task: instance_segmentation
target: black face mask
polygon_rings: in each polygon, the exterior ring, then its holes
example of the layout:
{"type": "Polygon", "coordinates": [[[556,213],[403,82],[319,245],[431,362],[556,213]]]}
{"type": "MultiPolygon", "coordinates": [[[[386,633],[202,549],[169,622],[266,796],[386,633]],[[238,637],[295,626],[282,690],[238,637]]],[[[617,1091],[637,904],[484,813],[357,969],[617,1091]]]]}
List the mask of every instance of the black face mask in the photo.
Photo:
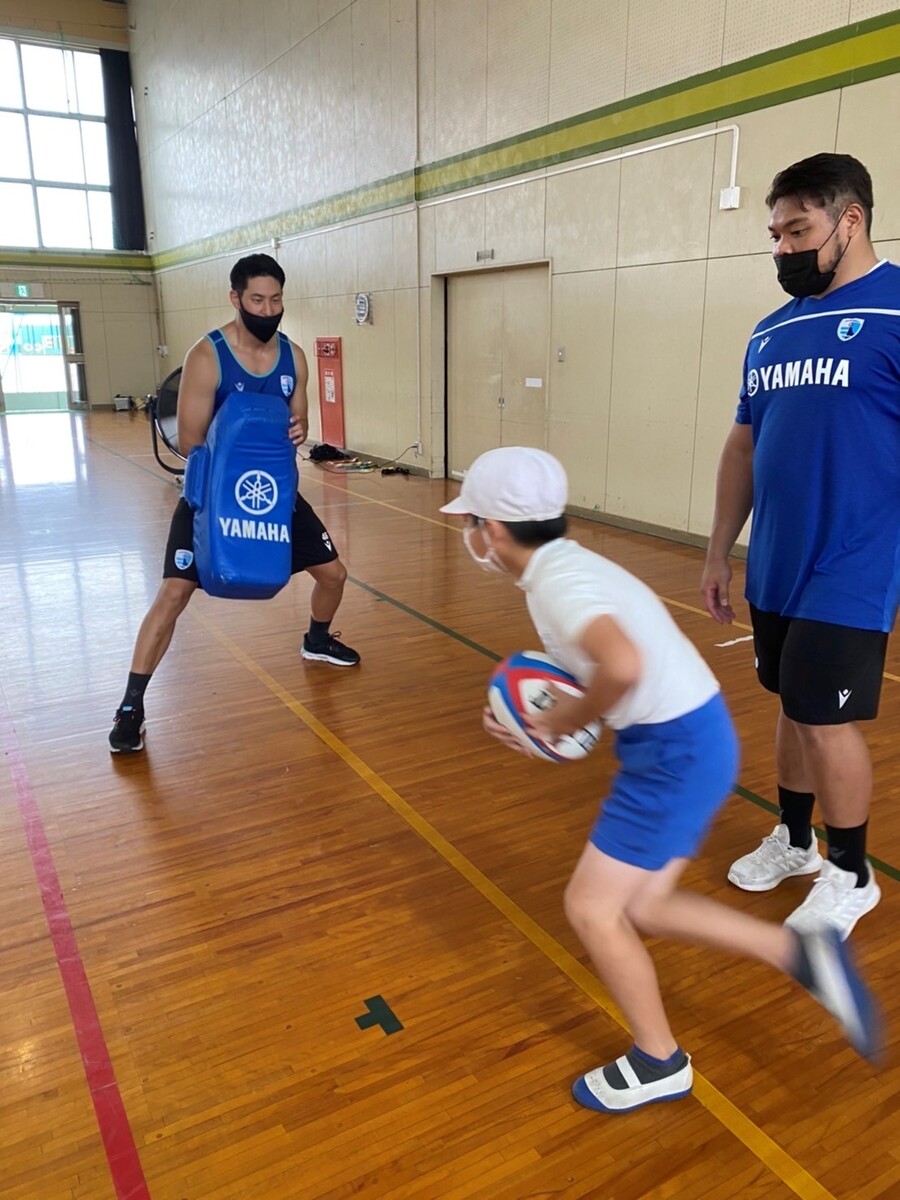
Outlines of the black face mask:
{"type": "Polygon", "coordinates": [[[818,265],[818,254],[834,235],[841,218],[839,217],[828,237],[819,248],[783,255],[774,255],[779,285],[792,297],[801,298],[820,295],[825,292],[834,280],[836,270],[849,244],[849,240],[828,272],[820,272],[818,265]]]}
{"type": "Polygon", "coordinates": [[[272,316],[262,316],[250,313],[240,304],[240,311],[243,323],[248,332],[260,342],[267,343],[276,333],[283,317],[283,312],[272,316]]]}

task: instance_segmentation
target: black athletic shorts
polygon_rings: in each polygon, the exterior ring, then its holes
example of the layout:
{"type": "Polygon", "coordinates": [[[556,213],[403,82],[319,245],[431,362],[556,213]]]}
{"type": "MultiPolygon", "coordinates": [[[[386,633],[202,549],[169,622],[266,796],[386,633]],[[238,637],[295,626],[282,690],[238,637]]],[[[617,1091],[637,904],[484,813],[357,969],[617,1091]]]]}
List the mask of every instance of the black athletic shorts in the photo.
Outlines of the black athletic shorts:
{"type": "Polygon", "coordinates": [[[750,605],[758,678],[764,688],[780,696],[785,715],[798,723],[812,725],[834,725],[873,719],[877,716],[888,640],[887,633],[797,618],[761,611],[750,605]]]}
{"type": "MultiPolygon", "coordinates": [[[[328,531],[307,501],[298,493],[291,521],[291,574],[298,573],[312,567],[334,561],[338,556],[328,531]]],[[[164,559],[163,578],[182,578],[200,584],[194,557],[193,528],[193,512],[182,497],[173,514],[164,559]]]]}

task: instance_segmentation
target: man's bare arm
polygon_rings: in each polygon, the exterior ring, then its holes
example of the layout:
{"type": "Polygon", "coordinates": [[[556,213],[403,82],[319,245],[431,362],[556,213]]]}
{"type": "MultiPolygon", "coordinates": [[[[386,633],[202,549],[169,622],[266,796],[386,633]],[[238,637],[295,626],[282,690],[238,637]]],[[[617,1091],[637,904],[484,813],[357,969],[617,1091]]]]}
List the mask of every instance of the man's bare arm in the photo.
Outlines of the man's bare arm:
{"type": "Polygon", "coordinates": [[[296,375],[296,384],[290,406],[291,417],[289,431],[289,435],[295,446],[300,446],[305,442],[308,435],[308,364],[303,350],[297,344],[292,343],[296,375]]]}
{"type": "Polygon", "coordinates": [[[739,534],[751,512],[753,503],[753,442],[751,425],[734,424],[724,446],[718,469],[714,520],[700,589],[707,609],[717,622],[727,624],[734,620],[734,613],[729,598],[729,588],[732,572],[728,557],[739,534]]]}
{"type": "Polygon", "coordinates": [[[213,416],[215,393],[219,378],[218,366],[214,349],[207,338],[203,338],[190,349],[185,359],[180,380],[177,404],[178,449],[185,456],[195,447],[204,443],[213,416]]]}

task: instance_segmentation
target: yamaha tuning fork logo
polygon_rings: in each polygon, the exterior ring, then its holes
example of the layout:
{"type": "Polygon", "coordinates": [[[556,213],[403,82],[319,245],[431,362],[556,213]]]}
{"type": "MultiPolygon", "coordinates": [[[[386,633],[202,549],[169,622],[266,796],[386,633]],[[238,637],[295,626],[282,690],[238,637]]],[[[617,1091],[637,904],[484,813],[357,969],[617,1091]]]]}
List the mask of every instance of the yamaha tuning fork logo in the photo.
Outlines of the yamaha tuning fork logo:
{"type": "Polygon", "coordinates": [[[245,472],[237,480],[234,491],[236,501],[243,511],[258,517],[269,513],[278,501],[278,487],[276,481],[269,473],[258,469],[245,472]]]}

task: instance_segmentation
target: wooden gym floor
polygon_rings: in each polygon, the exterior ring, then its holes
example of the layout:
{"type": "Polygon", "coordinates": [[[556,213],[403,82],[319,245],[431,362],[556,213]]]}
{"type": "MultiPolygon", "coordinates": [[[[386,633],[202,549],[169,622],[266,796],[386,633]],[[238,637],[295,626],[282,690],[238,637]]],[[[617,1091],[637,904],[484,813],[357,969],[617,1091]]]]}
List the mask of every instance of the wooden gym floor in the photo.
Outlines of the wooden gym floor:
{"type": "MultiPolygon", "coordinates": [[[[869,731],[877,778],[871,844],[885,898],[853,935],[859,955],[892,1023],[888,1064],[878,1072],[856,1059],[831,1022],[798,988],[760,966],[692,947],[659,942],[653,948],[674,1027],[698,1072],[692,1098],[614,1119],[580,1110],[569,1095],[574,1076],[623,1052],[627,1037],[563,917],[561,895],[613,766],[608,736],[586,764],[558,767],[523,760],[485,738],[478,723],[486,679],[497,656],[536,644],[519,591],[476,570],[439,505],[456,485],[413,477],[337,476],[305,464],[300,485],[335,537],[351,575],[336,626],[364,657],[358,671],[303,663],[297,650],[308,613],[305,575],[269,603],[229,603],[196,595],[148,692],[145,754],[110,757],[105,739],[122,692],[136,631],[155,589],[176,488],[154,463],[142,414],[101,413],[0,418],[0,734],[5,764],[0,770],[0,1175],[4,1199],[303,1200],[530,1200],[587,1197],[603,1200],[873,1200],[900,1196],[900,1004],[896,965],[900,842],[900,641],[892,643],[880,720],[869,731]]],[[[756,686],[744,604],[739,627],[723,631],[699,610],[700,551],[575,520],[572,535],[645,578],[719,674],[743,739],[740,791],[729,800],[687,885],[779,921],[803,898],[808,879],[754,897],[725,883],[727,864],[772,829],[774,701],[756,686]]]]}

